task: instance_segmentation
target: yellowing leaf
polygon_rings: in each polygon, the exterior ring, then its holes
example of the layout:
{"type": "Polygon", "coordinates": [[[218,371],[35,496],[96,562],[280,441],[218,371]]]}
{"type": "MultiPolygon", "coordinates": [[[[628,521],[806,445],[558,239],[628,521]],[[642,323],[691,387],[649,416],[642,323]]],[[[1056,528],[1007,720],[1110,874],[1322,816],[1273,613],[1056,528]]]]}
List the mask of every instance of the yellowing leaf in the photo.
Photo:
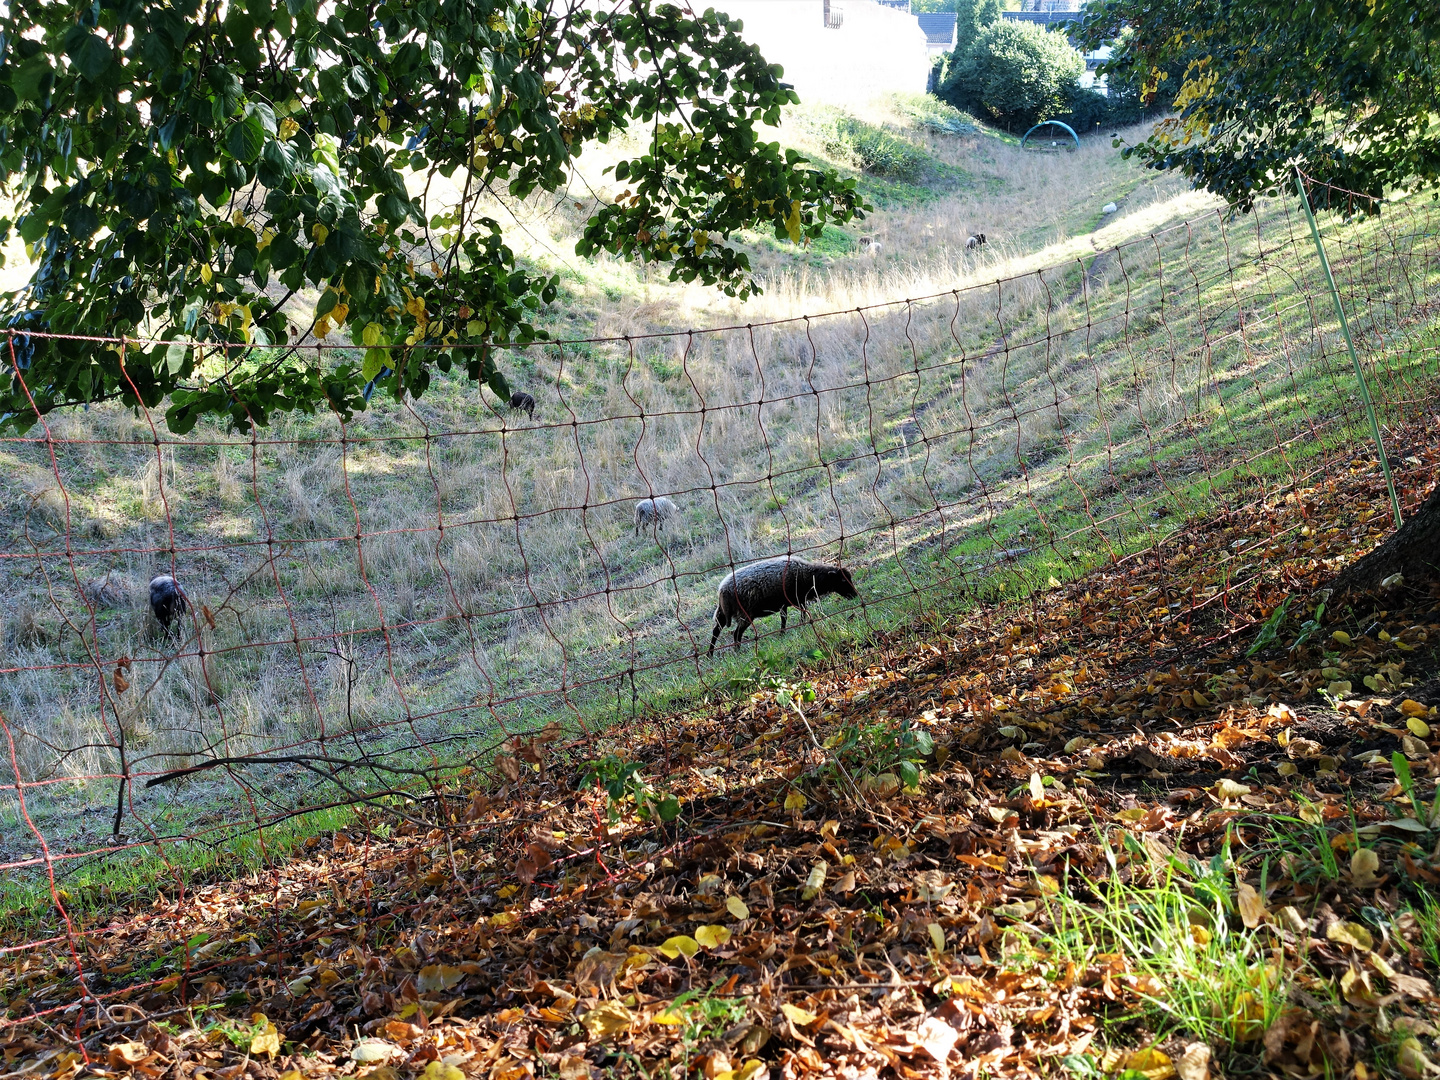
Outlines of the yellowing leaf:
{"type": "Polygon", "coordinates": [[[682,955],[686,957],[693,957],[699,950],[700,946],[696,939],[686,935],[676,935],[668,939],[657,948],[660,953],[670,959],[675,959],[682,955]]]}
{"type": "Polygon", "coordinates": [[[1416,716],[1410,716],[1406,722],[1407,729],[1415,736],[1420,739],[1428,739],[1431,733],[1431,729],[1428,723],[1416,716]]]}
{"type": "Polygon", "coordinates": [[[814,1023],[818,1018],[815,1014],[801,1007],[785,1002],[780,1009],[793,1025],[804,1027],[814,1023]]]}
{"type": "Polygon", "coordinates": [[[808,800],[804,794],[797,790],[792,790],[786,797],[784,801],[784,808],[788,811],[802,811],[808,803],[808,800]]]}
{"type": "Polygon", "coordinates": [[[1364,927],[1355,923],[1338,921],[1331,925],[1327,931],[1327,938],[1333,942],[1342,943],[1367,952],[1373,948],[1373,939],[1369,931],[1364,927]]]}
{"type": "Polygon", "coordinates": [[[1347,646],[1351,644],[1351,638],[1349,634],[1343,631],[1337,630],[1332,633],[1331,637],[1336,643],[1347,646]]]}
{"type": "Polygon", "coordinates": [[[372,347],[378,344],[380,340],[382,329],[378,323],[370,322],[365,327],[362,332],[362,341],[365,346],[372,347]]]}
{"type": "Polygon", "coordinates": [[[1238,799],[1242,796],[1249,794],[1252,790],[1249,786],[1224,778],[1217,782],[1210,790],[1219,798],[1223,800],[1238,799]]]}
{"type": "Polygon", "coordinates": [[[758,1060],[751,1059],[746,1061],[742,1067],[734,1073],[734,1080],[755,1080],[763,1073],[768,1071],[764,1063],[758,1060]]]}
{"type": "Polygon", "coordinates": [[[729,942],[731,938],[731,930],[725,925],[704,925],[697,928],[694,937],[695,941],[702,947],[712,949],[729,942]]]}
{"type": "Polygon", "coordinates": [[[429,1062],[421,1075],[422,1080],[464,1080],[464,1073],[453,1064],[448,1064],[437,1060],[429,1062]]]}
{"type": "Polygon", "coordinates": [[[1353,883],[1358,887],[1367,887],[1375,882],[1379,864],[1378,854],[1372,849],[1358,847],[1351,857],[1350,865],[1353,883]]]}
{"type": "Polygon", "coordinates": [[[801,223],[800,218],[801,204],[800,200],[792,200],[790,211],[784,223],[791,242],[798,242],[801,234],[801,223]]]}
{"type": "Polygon", "coordinates": [[[631,1028],[635,1018],[628,1008],[616,1002],[606,1002],[588,1011],[581,1020],[582,1026],[592,1040],[609,1040],[631,1028]]]}
{"type": "Polygon", "coordinates": [[[826,879],[827,865],[822,861],[815,864],[812,868],[807,878],[801,894],[802,900],[812,900],[820,893],[826,879]]]}
{"type": "Polygon", "coordinates": [[[1336,680],[1329,683],[1326,689],[1326,693],[1332,697],[1341,698],[1345,698],[1350,696],[1353,690],[1352,682],[1349,680],[1336,680]]]}
{"type": "Polygon", "coordinates": [[[272,1057],[281,1050],[281,1040],[278,1030],[264,1015],[258,1013],[253,1015],[252,1019],[255,1025],[255,1033],[250,1041],[249,1051],[250,1055],[268,1054],[272,1057]]]}
{"type": "Polygon", "coordinates": [[[738,920],[743,920],[749,917],[749,910],[746,904],[737,896],[731,895],[726,902],[726,909],[732,916],[738,920]]]}
{"type": "Polygon", "coordinates": [[[328,227],[321,223],[317,222],[312,227],[312,236],[319,245],[324,245],[328,239],[329,231],[328,227]]]}
{"type": "Polygon", "coordinates": [[[449,989],[459,983],[465,975],[460,969],[445,965],[430,965],[421,968],[416,977],[416,988],[423,993],[432,993],[449,989]]]}
{"type": "Polygon", "coordinates": [[[200,276],[203,283],[209,284],[213,276],[213,271],[208,264],[202,264],[199,269],[200,276]]]}
{"type": "Polygon", "coordinates": [[[944,952],[945,948],[945,934],[943,929],[939,923],[932,922],[927,925],[927,929],[933,945],[937,952],[944,952]]]}
{"type": "Polygon", "coordinates": [[[1154,1047],[1150,1047],[1131,1054],[1125,1063],[1125,1068],[1142,1074],[1149,1080],[1167,1080],[1175,1075],[1175,1068],[1169,1056],[1154,1047]]]}
{"type": "Polygon", "coordinates": [[[497,896],[501,899],[507,899],[519,891],[519,886],[514,884],[508,884],[497,890],[497,896]]]}
{"type": "Polygon", "coordinates": [[[685,1023],[685,1019],[682,1014],[667,1010],[656,1015],[651,1018],[651,1022],[667,1026],[679,1026],[685,1023]]]}
{"type": "Polygon", "coordinates": [[[492,926],[499,927],[503,927],[511,925],[519,921],[519,916],[512,912],[500,912],[491,918],[490,922],[492,926]]]}
{"type": "Polygon", "coordinates": [[[1266,914],[1266,908],[1263,900],[1252,886],[1244,882],[1240,882],[1237,886],[1237,901],[1242,920],[1246,928],[1253,929],[1257,928],[1266,914]]]}

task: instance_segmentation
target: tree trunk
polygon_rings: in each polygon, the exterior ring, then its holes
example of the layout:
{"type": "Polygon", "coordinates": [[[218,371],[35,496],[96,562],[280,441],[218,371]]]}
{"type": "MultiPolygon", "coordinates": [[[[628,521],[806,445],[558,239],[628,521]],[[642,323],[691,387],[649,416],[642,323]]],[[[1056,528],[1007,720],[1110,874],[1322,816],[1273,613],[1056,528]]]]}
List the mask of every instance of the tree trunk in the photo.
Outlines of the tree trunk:
{"type": "Polygon", "coordinates": [[[1440,579],[1440,485],[1416,512],[1403,523],[1402,527],[1379,547],[1344,570],[1335,581],[1333,587],[1337,594],[1370,592],[1376,589],[1382,581],[1398,573],[1404,575],[1405,584],[1411,586],[1422,585],[1440,579]]]}

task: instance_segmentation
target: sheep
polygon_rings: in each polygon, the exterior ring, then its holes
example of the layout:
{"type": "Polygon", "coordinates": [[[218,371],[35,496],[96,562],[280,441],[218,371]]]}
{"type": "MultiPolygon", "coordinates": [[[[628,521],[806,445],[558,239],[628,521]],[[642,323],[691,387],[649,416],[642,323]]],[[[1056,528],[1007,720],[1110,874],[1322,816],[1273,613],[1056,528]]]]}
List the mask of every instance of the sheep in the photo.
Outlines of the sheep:
{"type": "Polygon", "coordinates": [[[115,577],[114,571],[110,571],[102,578],[95,578],[85,583],[83,588],[85,597],[95,608],[100,610],[119,607],[126,602],[132,587],[130,582],[123,576],[115,577]]]}
{"type": "Polygon", "coordinates": [[[983,233],[969,235],[965,244],[966,250],[973,250],[987,243],[986,235],[983,233]]]}
{"type": "Polygon", "coordinates": [[[781,630],[785,630],[789,607],[796,607],[809,617],[805,604],[831,594],[853,599],[859,596],[850,571],[843,567],[813,562],[789,555],[775,557],[742,567],[727,575],[720,584],[709,651],[712,657],[720,630],[735,621],[734,642],[738,647],[744,632],[756,619],[777,613],[781,614],[781,630]]]}
{"type": "Polygon", "coordinates": [[[883,246],[880,240],[867,236],[861,236],[858,241],[859,249],[862,254],[877,255],[881,252],[883,246]]]}
{"type": "Polygon", "coordinates": [[[633,517],[634,535],[638,535],[642,528],[658,528],[676,516],[678,510],[673,501],[666,497],[660,496],[653,499],[640,500],[635,504],[633,517]]]}
{"type": "Polygon", "coordinates": [[[168,636],[171,632],[171,623],[186,612],[188,603],[184,590],[172,576],[165,574],[155,576],[151,581],[149,588],[149,596],[151,611],[168,636]]]}
{"type": "Polygon", "coordinates": [[[536,404],[533,396],[522,391],[516,391],[511,394],[508,403],[511,410],[525,413],[533,421],[536,404]]]}

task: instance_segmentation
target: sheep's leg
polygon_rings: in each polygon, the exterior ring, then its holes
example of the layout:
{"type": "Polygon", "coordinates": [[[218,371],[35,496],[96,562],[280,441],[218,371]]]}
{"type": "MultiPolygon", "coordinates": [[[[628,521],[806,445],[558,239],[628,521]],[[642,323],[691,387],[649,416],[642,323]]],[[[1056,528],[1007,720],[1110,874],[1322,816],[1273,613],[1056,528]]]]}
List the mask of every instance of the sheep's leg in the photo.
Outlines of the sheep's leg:
{"type": "Polygon", "coordinates": [[[738,647],[744,632],[751,623],[742,619],[738,623],[733,636],[734,644],[738,647]]]}
{"type": "Polygon", "coordinates": [[[781,627],[782,633],[785,631],[787,623],[788,613],[788,608],[782,608],[780,613],[781,621],[781,627]]]}
{"type": "Polygon", "coordinates": [[[713,656],[716,642],[721,629],[721,625],[717,617],[712,628],[712,633],[708,653],[709,656],[713,656]]]}

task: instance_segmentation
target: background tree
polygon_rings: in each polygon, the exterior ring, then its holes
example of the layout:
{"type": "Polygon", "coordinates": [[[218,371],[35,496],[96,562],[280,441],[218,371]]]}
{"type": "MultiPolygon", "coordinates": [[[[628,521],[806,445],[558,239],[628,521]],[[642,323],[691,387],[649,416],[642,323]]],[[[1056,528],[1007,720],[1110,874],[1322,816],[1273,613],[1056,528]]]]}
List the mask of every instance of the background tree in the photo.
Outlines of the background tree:
{"type": "Polygon", "coordinates": [[[12,328],[76,335],[137,336],[162,342],[117,350],[73,340],[21,336],[0,380],[0,415],[23,430],[40,410],[113,398],[153,408],[169,395],[168,426],[183,433],[205,414],[222,413],[243,428],[277,410],[330,408],[347,417],[365,405],[360,388],[377,377],[392,393],[422,394],[434,369],[459,366],[503,395],[507,389],[489,345],[535,339],[534,312],[556,296],[556,282],[520,267],[490,209],[500,199],[563,191],[584,145],[639,126],[644,150],[613,169],[625,191],[590,216],[577,250],[669,265],[672,279],[698,280],[743,298],[755,290],[747,258],[726,241],[739,228],[762,226],[794,241],[857,213],[855,187],[760,136],[797,97],[725,14],[695,15],[653,0],[616,0],[608,6],[573,0],[422,0],[418,3],[296,0],[105,0],[79,5],[15,0],[0,18],[0,182],[16,207],[0,232],[16,229],[39,264],[28,284],[0,305],[12,328]],[[323,340],[342,335],[367,348],[363,361],[322,366],[316,352],[291,346],[306,331],[323,340]],[[321,289],[318,305],[296,318],[288,308],[304,287],[321,289]],[[217,342],[262,347],[222,352],[196,347],[217,342]]]}
{"type": "Polygon", "coordinates": [[[958,49],[939,90],[939,96],[959,108],[988,117],[1011,128],[1025,127],[1061,114],[1072,97],[1085,63],[1063,33],[1050,31],[1030,23],[999,21],[981,30],[963,55],[958,49]]]}
{"type": "Polygon", "coordinates": [[[1394,187],[1440,180],[1440,126],[1433,122],[1440,89],[1434,57],[1440,42],[1440,5],[1397,0],[1319,0],[1306,6],[1275,0],[1220,5],[1201,0],[1095,0],[1089,6],[1080,37],[1091,48],[1131,28],[1128,46],[1106,67],[1111,77],[1140,84],[1147,102],[1182,70],[1171,96],[1177,115],[1157,125],[1149,139],[1125,150],[1156,168],[1175,169],[1247,211],[1257,197],[1293,183],[1294,164],[1326,183],[1377,196],[1394,187]]]}

